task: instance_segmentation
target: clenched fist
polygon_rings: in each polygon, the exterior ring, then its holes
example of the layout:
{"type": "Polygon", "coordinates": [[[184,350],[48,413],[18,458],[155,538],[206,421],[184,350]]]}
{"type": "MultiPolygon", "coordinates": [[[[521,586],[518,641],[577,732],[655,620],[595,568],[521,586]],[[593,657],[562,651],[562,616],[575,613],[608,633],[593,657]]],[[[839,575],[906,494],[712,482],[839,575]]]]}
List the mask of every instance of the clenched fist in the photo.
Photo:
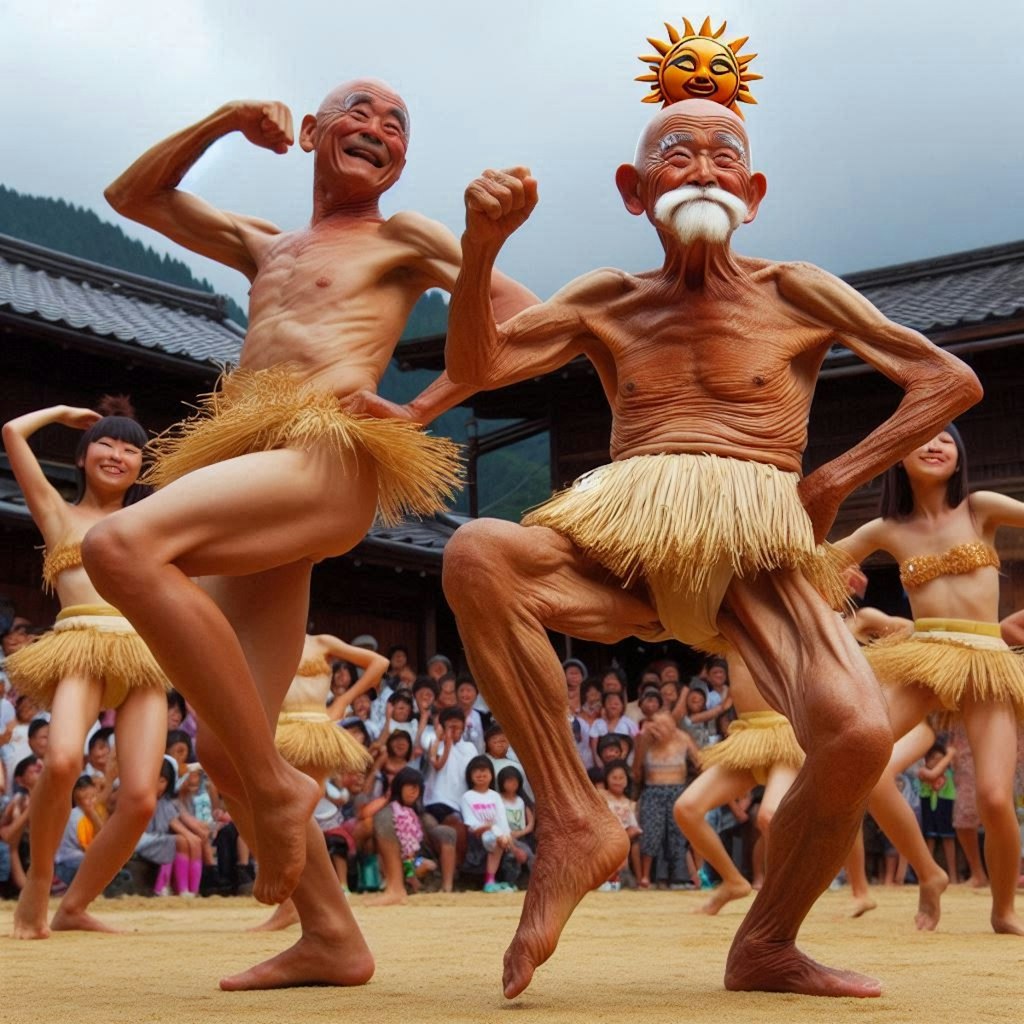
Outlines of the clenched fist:
{"type": "Polygon", "coordinates": [[[469,185],[465,194],[467,217],[467,232],[474,241],[502,243],[525,222],[537,203],[537,183],[526,167],[517,167],[502,171],[487,170],[469,185]]]}
{"type": "Polygon", "coordinates": [[[292,115],[286,104],[274,101],[248,101],[240,100],[231,104],[237,120],[237,129],[253,144],[273,151],[283,155],[294,142],[294,135],[292,115]]]}

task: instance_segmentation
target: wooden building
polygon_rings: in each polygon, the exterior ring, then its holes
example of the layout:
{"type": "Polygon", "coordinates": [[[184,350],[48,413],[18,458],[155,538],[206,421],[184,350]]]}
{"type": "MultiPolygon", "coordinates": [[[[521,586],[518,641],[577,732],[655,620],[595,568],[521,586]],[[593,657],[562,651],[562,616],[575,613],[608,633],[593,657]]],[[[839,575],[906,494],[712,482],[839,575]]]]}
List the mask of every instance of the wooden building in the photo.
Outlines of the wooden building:
{"type": "MultiPolygon", "coordinates": [[[[218,296],[158,282],[0,235],[0,421],[57,403],[93,408],[104,393],[129,394],[142,424],[157,433],[185,415],[197,395],[213,389],[221,367],[237,360],[244,331],[226,317],[224,300],[218,296]]],[[[458,635],[439,589],[442,548],[460,520],[446,516],[387,529],[377,528],[347,557],[323,562],[314,570],[310,612],[316,628],[348,639],[363,632],[375,635],[383,651],[392,644],[403,643],[420,662],[438,649],[455,649],[458,635]]],[[[58,605],[41,591],[41,540],[29,516],[5,456],[0,453],[0,592],[12,597],[20,613],[39,623],[51,622],[58,605]]],[[[76,431],[50,425],[34,435],[31,442],[52,482],[71,500],[77,491],[74,458],[76,431]]]]}

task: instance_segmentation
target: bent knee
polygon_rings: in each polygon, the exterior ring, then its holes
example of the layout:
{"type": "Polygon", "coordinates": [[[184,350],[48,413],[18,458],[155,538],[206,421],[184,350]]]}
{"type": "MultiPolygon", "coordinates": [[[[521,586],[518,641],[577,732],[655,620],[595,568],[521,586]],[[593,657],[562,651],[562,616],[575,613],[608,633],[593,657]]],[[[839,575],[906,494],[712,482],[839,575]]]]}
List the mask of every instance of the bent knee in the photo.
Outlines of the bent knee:
{"type": "Polygon", "coordinates": [[[697,800],[689,797],[686,792],[676,800],[673,809],[674,818],[681,827],[688,827],[698,822],[703,818],[705,811],[697,800]]]}
{"type": "Polygon", "coordinates": [[[60,788],[70,789],[83,772],[83,758],[80,752],[50,748],[47,752],[43,762],[43,767],[51,783],[60,788]]]}
{"type": "Polygon", "coordinates": [[[497,585],[504,574],[503,569],[509,565],[510,531],[522,531],[521,527],[497,520],[481,519],[461,525],[445,546],[442,578],[445,595],[454,608],[464,604],[467,598],[488,588],[488,584],[497,585]]]}
{"type": "Polygon", "coordinates": [[[995,784],[983,785],[979,784],[976,793],[976,805],[979,816],[983,823],[991,821],[1002,815],[1010,814],[1016,817],[1013,786],[995,784]]]}
{"type": "Polygon", "coordinates": [[[118,790],[116,814],[134,824],[140,824],[144,827],[150,820],[155,812],[157,800],[155,792],[148,790],[126,790],[123,786],[118,790]]]}
{"type": "Polygon", "coordinates": [[[104,584],[108,588],[115,587],[122,578],[131,578],[136,575],[147,553],[144,546],[139,543],[133,531],[124,527],[117,516],[111,516],[92,527],[82,540],[82,561],[90,580],[97,585],[104,584]]]}

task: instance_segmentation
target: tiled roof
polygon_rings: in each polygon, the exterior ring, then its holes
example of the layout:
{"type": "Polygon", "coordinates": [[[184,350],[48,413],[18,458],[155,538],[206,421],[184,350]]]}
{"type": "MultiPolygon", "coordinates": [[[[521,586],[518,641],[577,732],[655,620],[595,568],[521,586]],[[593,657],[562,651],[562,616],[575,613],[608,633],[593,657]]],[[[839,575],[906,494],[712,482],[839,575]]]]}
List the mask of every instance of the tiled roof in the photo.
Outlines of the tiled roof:
{"type": "Polygon", "coordinates": [[[48,322],[200,363],[219,365],[237,360],[244,332],[226,316],[224,299],[214,294],[164,283],[100,265],[0,234],[0,315],[8,311],[42,322],[48,322]]]}
{"type": "Polygon", "coordinates": [[[1007,320],[1024,315],[1024,241],[982,248],[930,259],[846,275],[845,280],[863,294],[891,320],[925,333],[983,324],[988,321],[1007,320]]]}
{"type": "Polygon", "coordinates": [[[419,558],[440,562],[445,545],[457,528],[464,523],[469,521],[467,517],[446,513],[440,513],[430,518],[421,520],[409,519],[393,527],[374,526],[359,547],[397,554],[414,552],[419,558]]]}

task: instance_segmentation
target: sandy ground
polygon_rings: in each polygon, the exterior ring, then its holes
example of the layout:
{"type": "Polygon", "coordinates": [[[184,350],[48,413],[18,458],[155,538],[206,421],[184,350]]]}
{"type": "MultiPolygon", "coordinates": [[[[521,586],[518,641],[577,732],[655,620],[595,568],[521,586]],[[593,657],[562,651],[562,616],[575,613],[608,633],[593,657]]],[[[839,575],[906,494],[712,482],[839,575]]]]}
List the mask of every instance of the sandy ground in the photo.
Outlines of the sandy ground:
{"type": "Polygon", "coordinates": [[[377,974],[366,988],[346,990],[320,988],[250,993],[220,993],[216,980],[277,952],[293,941],[295,933],[247,934],[244,929],[262,920],[266,911],[250,899],[126,899],[100,902],[96,908],[105,921],[129,931],[124,935],[59,934],[44,942],[17,942],[9,938],[12,904],[0,908],[0,1019],[9,1024],[74,1021],[78,1024],[190,1022],[248,1024],[363,1020],[409,1024],[444,1022],[683,1024],[688,1021],[802,1024],[813,1022],[1020,1022],[1024,1017],[1024,939],[993,935],[988,929],[989,898],[961,887],[948,893],[940,932],[917,934],[911,921],[917,891],[876,889],[879,908],[857,921],[844,918],[846,892],[826,893],[803,926],[802,946],[816,958],[883,978],[884,996],[874,1000],[820,1000],[794,996],[728,993],[721,987],[726,948],[748,901],[730,906],[716,919],[690,913],[702,901],[697,893],[635,892],[591,894],[573,916],[554,958],[538,972],[530,989],[516,1001],[503,1001],[500,990],[501,956],[518,918],[522,895],[470,893],[416,897],[405,907],[373,908],[352,897],[357,917],[377,958],[377,974]]]}

